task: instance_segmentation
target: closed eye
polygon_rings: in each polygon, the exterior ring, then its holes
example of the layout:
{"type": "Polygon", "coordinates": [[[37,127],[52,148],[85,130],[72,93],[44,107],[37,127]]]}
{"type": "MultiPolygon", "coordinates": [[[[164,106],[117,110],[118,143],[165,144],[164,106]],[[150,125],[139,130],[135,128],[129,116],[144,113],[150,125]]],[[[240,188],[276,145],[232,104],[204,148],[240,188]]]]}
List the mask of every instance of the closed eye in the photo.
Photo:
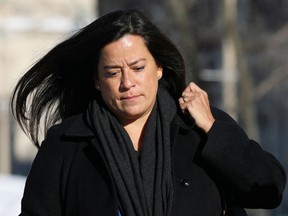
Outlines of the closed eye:
{"type": "Polygon", "coordinates": [[[119,74],[119,72],[117,71],[110,71],[106,72],[105,76],[108,77],[113,77],[119,74]]]}
{"type": "Polygon", "coordinates": [[[133,67],[133,70],[136,72],[144,71],[142,70],[146,67],[142,66],[135,66],[137,67],[133,67]]]}

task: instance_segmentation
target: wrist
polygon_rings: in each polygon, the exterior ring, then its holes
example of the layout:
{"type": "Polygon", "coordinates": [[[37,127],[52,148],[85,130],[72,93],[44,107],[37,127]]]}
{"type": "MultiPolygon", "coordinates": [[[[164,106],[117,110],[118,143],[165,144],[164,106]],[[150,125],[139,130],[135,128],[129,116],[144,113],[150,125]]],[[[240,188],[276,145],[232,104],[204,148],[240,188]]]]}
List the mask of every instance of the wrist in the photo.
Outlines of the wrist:
{"type": "Polygon", "coordinates": [[[208,133],[212,127],[213,123],[214,125],[215,119],[214,118],[208,121],[207,122],[206,124],[201,127],[202,129],[202,131],[203,129],[205,133],[208,133]]]}

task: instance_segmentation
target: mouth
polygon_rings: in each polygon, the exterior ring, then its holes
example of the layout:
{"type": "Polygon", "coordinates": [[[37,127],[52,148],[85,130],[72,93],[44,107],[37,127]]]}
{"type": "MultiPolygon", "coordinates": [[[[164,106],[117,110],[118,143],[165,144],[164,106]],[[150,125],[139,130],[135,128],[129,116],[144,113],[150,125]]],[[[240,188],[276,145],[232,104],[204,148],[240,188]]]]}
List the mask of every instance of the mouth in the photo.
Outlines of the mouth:
{"type": "Polygon", "coordinates": [[[135,95],[131,96],[126,96],[119,98],[122,100],[130,101],[135,100],[140,96],[138,95],[135,95]]]}

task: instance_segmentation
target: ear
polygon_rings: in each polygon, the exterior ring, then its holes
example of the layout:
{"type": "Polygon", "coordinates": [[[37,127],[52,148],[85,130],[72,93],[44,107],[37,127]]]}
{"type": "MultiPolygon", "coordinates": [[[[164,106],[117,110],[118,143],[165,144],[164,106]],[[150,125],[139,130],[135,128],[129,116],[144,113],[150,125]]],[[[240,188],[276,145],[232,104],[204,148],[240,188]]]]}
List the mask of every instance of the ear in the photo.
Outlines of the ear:
{"type": "Polygon", "coordinates": [[[162,66],[158,66],[157,73],[158,80],[160,80],[162,78],[163,74],[163,67],[162,66]]]}

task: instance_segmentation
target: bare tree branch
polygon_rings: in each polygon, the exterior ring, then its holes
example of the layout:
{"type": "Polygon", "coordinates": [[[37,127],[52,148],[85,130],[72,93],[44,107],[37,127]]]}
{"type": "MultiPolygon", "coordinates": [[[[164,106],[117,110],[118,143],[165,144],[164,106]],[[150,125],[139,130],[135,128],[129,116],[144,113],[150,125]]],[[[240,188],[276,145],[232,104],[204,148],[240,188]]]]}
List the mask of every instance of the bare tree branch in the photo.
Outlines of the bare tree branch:
{"type": "Polygon", "coordinates": [[[272,72],[270,76],[268,77],[263,81],[255,87],[253,95],[255,100],[259,100],[260,99],[268,93],[274,88],[282,84],[280,83],[284,81],[287,79],[288,79],[288,65],[285,65],[281,67],[272,72]]]}

